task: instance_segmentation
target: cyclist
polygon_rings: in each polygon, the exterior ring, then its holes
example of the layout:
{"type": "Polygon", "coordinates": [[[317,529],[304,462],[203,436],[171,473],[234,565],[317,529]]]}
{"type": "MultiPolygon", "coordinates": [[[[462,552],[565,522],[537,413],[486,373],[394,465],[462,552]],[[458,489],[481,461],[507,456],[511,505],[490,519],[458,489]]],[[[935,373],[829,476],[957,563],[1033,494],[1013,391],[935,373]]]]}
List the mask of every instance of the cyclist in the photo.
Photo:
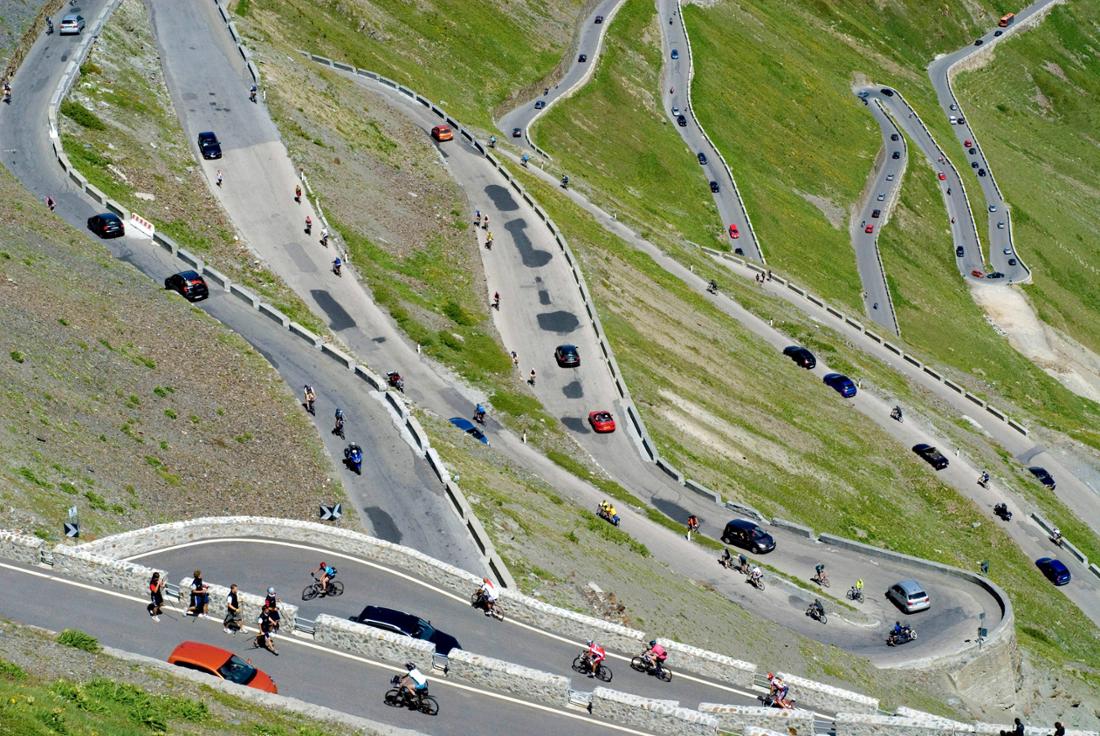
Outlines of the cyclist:
{"type": "Polygon", "coordinates": [[[342,436],[344,431],[344,415],[341,409],[337,408],[334,415],[335,423],[333,433],[342,436]]]}
{"type": "Polygon", "coordinates": [[[414,663],[406,661],[405,666],[407,673],[400,678],[400,683],[409,697],[415,700],[419,700],[422,695],[426,694],[428,687],[428,680],[426,676],[420,672],[414,663]]]}
{"type": "Polygon", "coordinates": [[[264,600],[262,607],[263,610],[277,609],[277,602],[276,591],[274,587],[269,587],[267,590],[267,595],[264,600]]]}
{"type": "Polygon", "coordinates": [[[337,573],[336,569],[325,561],[321,561],[317,571],[322,592],[327,594],[329,587],[329,583],[333,580],[337,573]]]}
{"type": "Polygon", "coordinates": [[[721,565],[725,568],[732,569],[733,565],[733,558],[728,549],[729,548],[724,548],[723,554],[719,561],[721,565]]]}
{"type": "Polygon", "coordinates": [[[855,585],[855,589],[858,593],[862,593],[864,586],[864,582],[861,578],[856,581],[855,585]]]}
{"type": "Polygon", "coordinates": [[[304,403],[309,413],[313,414],[315,413],[314,404],[315,406],[316,395],[311,385],[304,385],[303,394],[304,403]]]}
{"type": "Polygon", "coordinates": [[[642,656],[648,665],[656,670],[657,674],[661,674],[661,667],[663,662],[667,659],[668,655],[667,651],[655,640],[651,640],[642,656]]]}
{"type": "Polygon", "coordinates": [[[821,585],[826,585],[828,581],[828,577],[825,571],[825,565],[822,563],[818,563],[815,567],[816,576],[814,580],[821,585]]]}
{"type": "Polygon", "coordinates": [[[484,612],[486,616],[491,615],[495,609],[496,603],[498,596],[495,586],[489,578],[485,577],[477,592],[481,599],[484,605],[484,612]]]}
{"type": "Polygon", "coordinates": [[[587,648],[584,657],[589,669],[588,676],[593,678],[596,672],[606,657],[606,652],[604,648],[593,640],[587,640],[586,643],[587,648]]]}
{"type": "Polygon", "coordinates": [[[761,569],[758,565],[754,565],[751,571],[749,576],[750,582],[757,586],[762,582],[763,573],[761,569]]]}
{"type": "Polygon", "coordinates": [[[749,573],[749,561],[747,557],[744,553],[739,553],[738,558],[738,565],[737,569],[743,574],[749,573]]]}

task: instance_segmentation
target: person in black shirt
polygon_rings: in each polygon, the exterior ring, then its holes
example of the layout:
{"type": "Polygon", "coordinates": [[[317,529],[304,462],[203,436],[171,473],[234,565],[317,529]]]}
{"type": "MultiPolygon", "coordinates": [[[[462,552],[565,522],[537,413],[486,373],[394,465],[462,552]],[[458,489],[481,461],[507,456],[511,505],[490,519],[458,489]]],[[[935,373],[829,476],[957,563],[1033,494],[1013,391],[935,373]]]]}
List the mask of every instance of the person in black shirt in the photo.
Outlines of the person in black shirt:
{"type": "Polygon", "coordinates": [[[226,633],[236,634],[241,629],[242,621],[242,617],[239,603],[238,588],[237,584],[231,584],[226,603],[227,612],[223,622],[223,627],[226,633]]]}

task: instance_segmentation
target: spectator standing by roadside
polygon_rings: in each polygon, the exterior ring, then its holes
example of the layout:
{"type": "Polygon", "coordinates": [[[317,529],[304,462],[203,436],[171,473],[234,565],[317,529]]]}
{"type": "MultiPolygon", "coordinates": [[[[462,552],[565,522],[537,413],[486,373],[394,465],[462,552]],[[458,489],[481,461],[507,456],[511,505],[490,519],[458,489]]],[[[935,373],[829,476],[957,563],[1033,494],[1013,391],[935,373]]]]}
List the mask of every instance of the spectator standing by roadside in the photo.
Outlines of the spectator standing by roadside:
{"type": "Polygon", "coordinates": [[[1059,722],[1055,722],[1054,727],[1054,732],[1051,736],[1065,736],[1065,729],[1063,725],[1059,722]]]}
{"type": "Polygon", "coordinates": [[[1000,730],[1000,736],[1024,736],[1024,732],[1025,728],[1024,725],[1019,717],[1014,719],[1014,728],[1010,731],[1000,730]]]}
{"type": "Polygon", "coordinates": [[[193,576],[191,598],[191,604],[187,611],[187,613],[196,617],[200,617],[206,615],[209,601],[209,589],[202,577],[201,570],[195,569],[193,576]]]}
{"type": "Polygon", "coordinates": [[[216,186],[221,187],[223,183],[223,171],[219,168],[216,173],[216,186]]]}
{"type": "Polygon", "coordinates": [[[154,572],[149,582],[150,602],[147,607],[151,619],[156,622],[160,622],[160,616],[163,603],[163,595],[165,583],[159,572],[154,572]]]}
{"type": "Polygon", "coordinates": [[[684,537],[690,541],[693,535],[698,532],[699,523],[697,517],[693,514],[688,517],[687,524],[687,532],[684,537]]]}
{"type": "Polygon", "coordinates": [[[242,621],[242,617],[239,602],[238,586],[235,584],[231,584],[226,603],[227,612],[223,622],[223,627],[226,633],[236,634],[241,629],[242,621]]]}

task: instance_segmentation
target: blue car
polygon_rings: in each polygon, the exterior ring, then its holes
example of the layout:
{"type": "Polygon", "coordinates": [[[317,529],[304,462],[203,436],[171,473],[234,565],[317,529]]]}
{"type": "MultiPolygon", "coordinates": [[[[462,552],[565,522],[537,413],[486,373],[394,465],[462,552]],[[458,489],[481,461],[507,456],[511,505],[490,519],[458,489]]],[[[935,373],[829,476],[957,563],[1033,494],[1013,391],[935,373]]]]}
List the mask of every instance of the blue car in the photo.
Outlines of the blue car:
{"type": "Polygon", "coordinates": [[[1036,560],[1035,564],[1039,569],[1054,585],[1059,586],[1070,583],[1071,575],[1064,563],[1057,559],[1044,557],[1036,560]]]}
{"type": "Polygon", "coordinates": [[[823,377],[823,382],[835,390],[847,399],[855,396],[857,392],[856,384],[845,375],[837,373],[830,373],[823,377]]]}
{"type": "Polygon", "coordinates": [[[489,445],[489,441],[485,434],[474,425],[470,420],[460,417],[455,417],[450,419],[451,423],[458,428],[477,439],[485,445],[489,445]]]}

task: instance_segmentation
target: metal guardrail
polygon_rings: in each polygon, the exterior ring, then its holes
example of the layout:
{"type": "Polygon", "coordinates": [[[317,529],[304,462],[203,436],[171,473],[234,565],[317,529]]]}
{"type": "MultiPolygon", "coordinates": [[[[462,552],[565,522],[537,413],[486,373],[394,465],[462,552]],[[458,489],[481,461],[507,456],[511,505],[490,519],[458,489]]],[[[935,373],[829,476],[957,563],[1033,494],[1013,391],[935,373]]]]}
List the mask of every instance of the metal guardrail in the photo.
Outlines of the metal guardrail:
{"type": "Polygon", "coordinates": [[[54,565],[54,561],[52,549],[48,547],[42,547],[39,551],[39,560],[41,564],[47,565],[52,567],[54,565]]]}
{"type": "Polygon", "coordinates": [[[567,703],[569,706],[581,708],[587,711],[591,711],[592,699],[592,693],[569,689],[567,695],[567,703]]]}
{"type": "Polygon", "coordinates": [[[315,633],[315,620],[307,619],[299,616],[295,616],[294,631],[312,635],[315,633]]]}
{"type": "Polygon", "coordinates": [[[448,656],[437,652],[433,652],[432,659],[432,669],[441,671],[445,673],[449,672],[449,661],[448,656]]]}

